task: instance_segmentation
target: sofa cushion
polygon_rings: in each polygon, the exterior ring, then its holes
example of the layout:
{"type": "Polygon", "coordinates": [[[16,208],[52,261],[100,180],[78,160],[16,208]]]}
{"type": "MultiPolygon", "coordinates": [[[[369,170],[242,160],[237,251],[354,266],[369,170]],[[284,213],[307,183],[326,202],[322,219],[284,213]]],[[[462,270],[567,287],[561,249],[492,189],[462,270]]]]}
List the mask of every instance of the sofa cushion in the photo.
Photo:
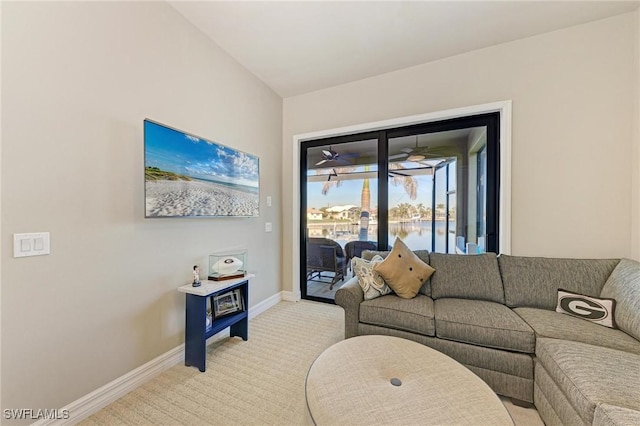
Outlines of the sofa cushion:
{"type": "Polygon", "coordinates": [[[418,295],[411,299],[407,299],[401,298],[394,294],[390,294],[370,300],[363,301],[360,305],[359,321],[363,323],[387,327],[400,330],[403,330],[428,336],[435,336],[434,311],[432,298],[422,295],[418,295]]]}
{"type": "Polygon", "coordinates": [[[510,307],[533,307],[554,310],[556,306],[556,298],[557,292],[560,288],[573,292],[598,297],[607,279],[619,261],[619,259],[599,259],[595,260],[509,256],[504,254],[499,256],[498,261],[503,282],[506,304],[510,307]]]}
{"type": "Polygon", "coordinates": [[[534,331],[537,337],[543,337],[560,339],[596,345],[640,355],[640,342],[622,331],[603,327],[593,323],[577,318],[552,311],[534,308],[515,308],[514,312],[522,318],[534,331]]]}
{"type": "Polygon", "coordinates": [[[618,327],[635,338],[640,340],[640,263],[636,261],[627,259],[622,259],[611,274],[602,289],[601,296],[616,299],[616,304],[615,319],[618,327]]]}
{"type": "Polygon", "coordinates": [[[640,409],[640,355],[630,353],[588,344],[556,339],[538,338],[536,344],[536,353],[537,361],[542,365],[553,381],[560,389],[570,403],[585,422],[589,424],[593,423],[595,409],[598,404],[605,403],[636,410],[640,409]]]}
{"type": "Polygon", "coordinates": [[[506,306],[494,302],[463,299],[443,298],[434,301],[436,329],[436,336],[440,338],[505,350],[528,353],[533,353],[535,348],[535,336],[533,331],[522,319],[506,306]]]}
{"type": "Polygon", "coordinates": [[[616,406],[608,404],[601,404],[596,407],[593,424],[595,426],[619,426],[640,425],[640,411],[616,406]]]}
{"type": "Polygon", "coordinates": [[[610,328],[617,328],[614,318],[614,314],[616,302],[615,299],[607,298],[597,298],[576,293],[568,292],[559,288],[558,293],[558,301],[555,312],[571,315],[610,328]]]}
{"type": "Polygon", "coordinates": [[[436,270],[432,276],[431,287],[433,299],[448,298],[461,298],[483,300],[504,303],[504,292],[495,253],[488,253],[477,255],[465,255],[430,253],[430,264],[436,270]]]}
{"type": "Polygon", "coordinates": [[[379,273],[391,289],[400,297],[409,299],[415,297],[418,293],[423,284],[434,272],[433,268],[424,262],[413,253],[400,238],[397,238],[391,251],[387,257],[380,263],[374,266],[374,271],[379,273]]]}
{"type": "MultiPolygon", "coordinates": [[[[386,258],[391,251],[384,251],[366,250],[362,252],[362,258],[368,260],[372,260],[373,256],[378,255],[382,257],[382,258],[386,258]]],[[[431,297],[431,275],[423,284],[418,293],[427,296],[431,297]]],[[[430,264],[429,257],[429,250],[416,250],[412,252],[421,260],[426,264],[430,264]]]]}

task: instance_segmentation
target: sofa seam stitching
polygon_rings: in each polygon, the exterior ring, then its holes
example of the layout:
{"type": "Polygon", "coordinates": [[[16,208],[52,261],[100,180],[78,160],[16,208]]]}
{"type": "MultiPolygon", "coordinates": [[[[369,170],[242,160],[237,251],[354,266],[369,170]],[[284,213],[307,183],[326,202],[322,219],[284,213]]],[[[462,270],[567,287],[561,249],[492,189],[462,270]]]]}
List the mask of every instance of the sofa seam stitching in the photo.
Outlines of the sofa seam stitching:
{"type": "MultiPolygon", "coordinates": [[[[465,323],[447,320],[440,319],[440,320],[436,318],[436,321],[439,321],[445,323],[455,324],[466,325],[492,330],[500,330],[511,331],[519,333],[529,333],[529,331],[519,330],[512,330],[503,328],[499,328],[487,326],[472,324],[465,323]]],[[[535,330],[534,332],[532,328],[531,332],[534,334],[534,339],[535,337],[535,330]]]]}

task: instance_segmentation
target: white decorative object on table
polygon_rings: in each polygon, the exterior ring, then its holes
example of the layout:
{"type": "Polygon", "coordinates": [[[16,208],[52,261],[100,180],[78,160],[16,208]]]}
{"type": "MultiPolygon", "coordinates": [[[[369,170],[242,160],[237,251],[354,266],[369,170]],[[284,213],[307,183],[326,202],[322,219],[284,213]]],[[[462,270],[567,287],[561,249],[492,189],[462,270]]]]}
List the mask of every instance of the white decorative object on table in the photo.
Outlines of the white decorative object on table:
{"type": "Polygon", "coordinates": [[[246,250],[240,250],[242,251],[220,254],[213,254],[209,256],[209,274],[208,279],[217,281],[240,277],[244,276],[246,273],[246,250]]]}
{"type": "Polygon", "coordinates": [[[217,272],[223,274],[230,274],[239,270],[243,265],[243,261],[235,257],[231,256],[227,257],[217,260],[212,267],[212,272],[217,272]]]}

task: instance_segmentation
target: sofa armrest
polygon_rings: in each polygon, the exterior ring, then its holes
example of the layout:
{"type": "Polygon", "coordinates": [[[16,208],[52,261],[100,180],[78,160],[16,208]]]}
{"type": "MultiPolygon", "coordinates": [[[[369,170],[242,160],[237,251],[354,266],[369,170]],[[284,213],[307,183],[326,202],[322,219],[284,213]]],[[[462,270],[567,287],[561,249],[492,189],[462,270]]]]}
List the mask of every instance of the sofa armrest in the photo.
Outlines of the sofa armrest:
{"type": "Polygon", "coordinates": [[[358,335],[359,313],[359,308],[360,304],[364,299],[364,293],[358,282],[357,277],[353,277],[337,290],[335,297],[336,304],[342,307],[345,313],[345,339],[356,336],[358,335]]]}

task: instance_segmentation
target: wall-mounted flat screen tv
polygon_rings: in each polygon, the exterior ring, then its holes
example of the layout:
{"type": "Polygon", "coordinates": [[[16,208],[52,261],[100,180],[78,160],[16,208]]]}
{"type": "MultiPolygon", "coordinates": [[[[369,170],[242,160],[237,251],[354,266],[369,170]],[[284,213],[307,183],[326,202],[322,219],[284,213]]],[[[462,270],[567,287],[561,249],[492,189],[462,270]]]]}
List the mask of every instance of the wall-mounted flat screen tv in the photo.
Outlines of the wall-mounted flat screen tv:
{"type": "Polygon", "coordinates": [[[145,198],[145,218],[180,217],[255,217],[259,215],[259,158],[255,156],[164,125],[145,118],[144,124],[145,198]]]}

